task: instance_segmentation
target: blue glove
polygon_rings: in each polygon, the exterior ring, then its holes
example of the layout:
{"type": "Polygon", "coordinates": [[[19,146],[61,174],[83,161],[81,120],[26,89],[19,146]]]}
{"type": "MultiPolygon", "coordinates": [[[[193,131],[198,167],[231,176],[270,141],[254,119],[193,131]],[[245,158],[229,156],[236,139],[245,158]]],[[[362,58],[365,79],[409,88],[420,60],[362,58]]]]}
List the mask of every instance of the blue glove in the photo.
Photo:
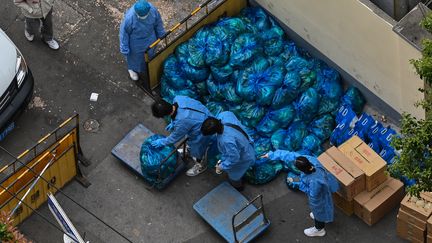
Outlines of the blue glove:
{"type": "Polygon", "coordinates": [[[156,140],[152,142],[151,141],[151,145],[156,148],[160,148],[164,146],[162,140],[160,139],[158,139],[156,140]]]}
{"type": "Polygon", "coordinates": [[[174,128],[174,126],[172,122],[170,123],[166,126],[165,130],[169,132],[173,132],[172,131],[174,128]]]}

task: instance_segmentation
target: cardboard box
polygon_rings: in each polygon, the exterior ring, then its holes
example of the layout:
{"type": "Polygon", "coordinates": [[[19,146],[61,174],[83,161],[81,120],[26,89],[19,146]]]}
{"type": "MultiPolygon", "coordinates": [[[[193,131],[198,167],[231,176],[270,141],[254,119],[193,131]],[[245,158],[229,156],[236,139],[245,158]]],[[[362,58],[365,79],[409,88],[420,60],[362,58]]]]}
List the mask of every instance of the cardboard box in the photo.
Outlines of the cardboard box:
{"type": "Polygon", "coordinates": [[[400,209],[398,213],[399,218],[404,221],[416,226],[424,231],[426,231],[426,229],[427,223],[426,222],[419,219],[413,216],[406,212],[402,209],[400,209]]]}
{"type": "Polygon", "coordinates": [[[386,169],[386,162],[374,151],[365,143],[357,136],[354,136],[339,146],[339,150],[343,152],[353,163],[365,173],[366,177],[366,190],[371,191],[377,187],[385,181],[386,181],[387,177],[385,173],[386,169]]]}
{"type": "MultiPolygon", "coordinates": [[[[410,200],[411,197],[408,195],[403,198],[403,199],[401,203],[400,210],[402,210],[413,217],[414,217],[420,220],[420,221],[427,222],[432,213],[432,209],[427,209],[420,207],[416,206],[416,203],[410,200]]],[[[426,199],[424,198],[423,198],[421,194],[422,199],[426,199]]]]}
{"type": "Polygon", "coordinates": [[[408,240],[412,242],[417,242],[421,243],[425,242],[425,236],[426,238],[425,231],[401,219],[400,218],[398,214],[397,219],[397,235],[402,238],[408,240]]]}
{"type": "Polygon", "coordinates": [[[372,191],[370,192],[365,191],[361,193],[354,198],[354,213],[365,222],[369,225],[373,225],[377,222],[390,211],[399,204],[404,196],[403,183],[398,180],[391,178],[387,178],[389,179],[372,191]]]}
{"type": "Polygon", "coordinates": [[[429,234],[432,238],[432,217],[430,217],[427,221],[427,230],[428,236],[429,234]]]}
{"type": "Polygon", "coordinates": [[[339,191],[340,195],[348,201],[352,201],[355,196],[361,192],[365,190],[365,176],[363,172],[348,158],[340,151],[336,147],[332,147],[324,153],[319,156],[318,159],[323,166],[332,174],[338,179],[340,186],[339,191]]]}
{"type": "Polygon", "coordinates": [[[336,192],[337,193],[333,193],[333,201],[336,206],[337,207],[343,211],[347,216],[349,216],[353,215],[354,211],[354,200],[349,201],[344,198],[340,193],[336,192]]]}

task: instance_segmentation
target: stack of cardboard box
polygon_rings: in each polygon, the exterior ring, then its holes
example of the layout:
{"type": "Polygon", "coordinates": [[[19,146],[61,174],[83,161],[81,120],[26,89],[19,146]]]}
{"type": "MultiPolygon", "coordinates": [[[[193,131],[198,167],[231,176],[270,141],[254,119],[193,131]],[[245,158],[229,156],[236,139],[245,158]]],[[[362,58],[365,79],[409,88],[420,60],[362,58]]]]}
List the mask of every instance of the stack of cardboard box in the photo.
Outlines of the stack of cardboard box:
{"type": "Polygon", "coordinates": [[[369,225],[373,225],[386,214],[398,205],[404,196],[403,185],[400,181],[386,176],[386,163],[382,158],[357,136],[354,136],[343,144],[338,148],[332,147],[318,157],[318,159],[325,168],[337,178],[340,183],[340,190],[333,195],[335,205],[348,215],[355,214],[369,225]]]}
{"type": "Polygon", "coordinates": [[[432,197],[431,193],[421,193],[420,198],[412,197],[408,195],[402,200],[400,209],[397,218],[397,233],[400,237],[411,241],[412,242],[426,242],[426,238],[428,242],[432,242],[432,217],[430,217],[432,213],[432,197]]]}

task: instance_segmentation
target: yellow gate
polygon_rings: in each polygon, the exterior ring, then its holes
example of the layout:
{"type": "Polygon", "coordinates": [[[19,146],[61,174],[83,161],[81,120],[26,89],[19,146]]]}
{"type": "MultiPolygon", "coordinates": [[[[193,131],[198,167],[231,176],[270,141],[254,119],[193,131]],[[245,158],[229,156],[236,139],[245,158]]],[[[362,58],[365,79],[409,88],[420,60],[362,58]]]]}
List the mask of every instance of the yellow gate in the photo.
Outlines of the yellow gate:
{"type": "MultiPolygon", "coordinates": [[[[79,118],[77,114],[66,120],[52,132],[43,137],[32,147],[26,150],[18,156],[10,163],[0,169],[0,210],[8,212],[14,211],[13,217],[15,225],[19,224],[32,214],[33,211],[46,201],[48,192],[54,193],[74,178],[75,178],[87,188],[90,184],[83,176],[79,168],[78,160],[86,167],[90,163],[83,157],[79,142],[79,118]],[[23,198],[24,194],[29,190],[40,174],[41,177],[30,191],[27,196],[23,198]],[[16,207],[22,199],[22,203],[17,209],[16,207]],[[45,168],[45,173],[41,173],[45,168]]],[[[10,153],[3,149],[7,153],[12,156],[10,153]]]]}

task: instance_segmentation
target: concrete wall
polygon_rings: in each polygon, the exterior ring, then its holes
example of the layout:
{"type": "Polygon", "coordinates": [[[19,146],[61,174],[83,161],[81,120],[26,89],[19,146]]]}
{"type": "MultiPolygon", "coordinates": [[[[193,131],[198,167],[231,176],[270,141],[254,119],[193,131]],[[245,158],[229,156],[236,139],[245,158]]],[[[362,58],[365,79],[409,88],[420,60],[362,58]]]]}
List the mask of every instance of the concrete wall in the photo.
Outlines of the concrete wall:
{"type": "Polygon", "coordinates": [[[320,53],[325,56],[342,71],[342,75],[347,80],[354,80],[354,85],[358,84],[363,92],[369,90],[375,97],[371,98],[367,93],[369,103],[384,103],[400,114],[405,111],[410,113],[420,118],[424,118],[424,111],[413,106],[414,102],[424,98],[417,88],[424,88],[424,83],[416,74],[409,60],[419,58],[421,53],[392,31],[392,25],[380,17],[364,4],[357,0],[328,0],[324,1],[304,0],[255,0],[259,4],[265,8],[288,27],[297,38],[301,38],[320,53]]]}

